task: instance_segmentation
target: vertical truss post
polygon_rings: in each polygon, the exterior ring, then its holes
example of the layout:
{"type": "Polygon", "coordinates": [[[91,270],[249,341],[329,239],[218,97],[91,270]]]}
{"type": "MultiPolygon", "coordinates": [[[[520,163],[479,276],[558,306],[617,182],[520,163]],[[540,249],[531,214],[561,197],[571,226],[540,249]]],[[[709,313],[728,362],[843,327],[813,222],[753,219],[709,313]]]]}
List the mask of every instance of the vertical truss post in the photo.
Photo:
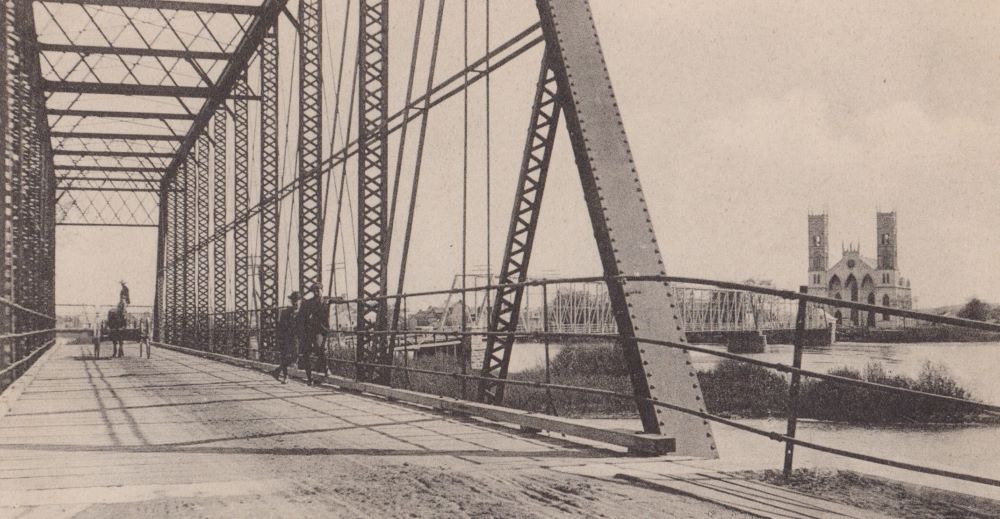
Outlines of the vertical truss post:
{"type": "Polygon", "coordinates": [[[163,333],[165,317],[164,308],[168,287],[166,282],[168,250],[168,192],[169,188],[168,184],[162,184],[159,193],[159,213],[157,229],[156,283],[155,288],[152,329],[152,341],[162,341],[161,334],[163,333]]]}
{"type": "MultiPolygon", "coordinates": [[[[249,209],[248,128],[248,110],[246,98],[248,91],[245,74],[237,82],[234,89],[236,97],[233,101],[234,137],[234,216],[238,218],[244,216],[249,209]]],[[[234,317],[234,348],[238,356],[246,357],[249,322],[248,288],[247,284],[249,271],[248,260],[248,223],[244,220],[234,227],[234,317]]]]}
{"type": "MultiPolygon", "coordinates": [[[[20,219],[21,209],[21,167],[19,150],[21,137],[20,110],[19,105],[22,101],[19,91],[19,40],[15,23],[17,19],[16,2],[7,0],[3,2],[4,52],[4,81],[2,85],[4,101],[3,111],[6,121],[3,129],[5,186],[4,237],[4,290],[2,295],[10,301],[16,301],[20,294],[19,267],[20,250],[23,242],[20,219]]],[[[8,365],[18,360],[19,341],[15,339],[0,345],[0,365],[8,365]]],[[[10,333],[20,331],[17,316],[5,305],[4,331],[10,333]]],[[[6,385],[11,382],[16,374],[6,380],[0,380],[0,384],[6,385]]]]}
{"type": "Polygon", "coordinates": [[[489,334],[481,374],[485,379],[480,382],[478,398],[485,403],[500,404],[503,399],[504,386],[502,381],[506,379],[519,316],[524,287],[518,284],[526,280],[545,185],[561,109],[556,78],[547,55],[543,58],[533,105],[527,140],[523,155],[498,285],[489,321],[489,334]]]}
{"type": "Polygon", "coordinates": [[[227,273],[226,234],[225,229],[227,200],[226,196],[227,174],[226,154],[227,136],[226,111],[220,109],[214,114],[212,139],[213,159],[213,223],[215,239],[213,243],[213,289],[211,327],[211,343],[213,351],[218,350],[223,344],[222,314],[226,311],[227,295],[227,273]]]}
{"type": "Polygon", "coordinates": [[[384,0],[363,0],[360,12],[359,70],[360,84],[359,109],[359,180],[358,184],[359,226],[357,339],[358,379],[386,384],[390,381],[390,369],[375,369],[362,363],[389,364],[392,360],[386,351],[388,342],[384,336],[369,332],[386,330],[386,303],[383,297],[386,293],[383,274],[386,238],[387,166],[388,54],[388,2],[384,0]]]}
{"type": "Polygon", "coordinates": [[[299,283],[301,290],[307,290],[309,286],[322,280],[322,217],[321,176],[315,174],[322,159],[322,0],[300,0],[299,9],[300,74],[299,79],[300,98],[298,147],[299,153],[299,164],[298,173],[300,178],[305,177],[299,185],[299,283]]]}
{"type": "MultiPolygon", "coordinates": [[[[0,10],[0,241],[0,296],[13,301],[12,285],[13,267],[11,256],[13,243],[12,226],[12,215],[14,211],[12,204],[12,169],[11,138],[13,129],[11,107],[9,60],[11,46],[8,40],[13,18],[10,9],[12,2],[4,1],[0,10]]],[[[0,333],[7,334],[13,331],[13,317],[10,308],[5,305],[0,309],[0,333]]],[[[13,361],[10,343],[0,343],[0,368],[6,367],[13,361]]],[[[9,378],[0,378],[0,389],[9,383],[9,378]]]]}
{"type": "MultiPolygon", "coordinates": [[[[261,351],[267,361],[274,360],[277,350],[276,337],[277,317],[279,304],[278,279],[279,248],[278,243],[280,212],[278,196],[279,181],[278,122],[278,56],[277,23],[264,36],[261,47],[261,126],[261,172],[260,195],[261,205],[260,230],[260,307],[261,351]]],[[[314,168],[318,163],[309,166],[314,168]]]]}
{"type": "MultiPolygon", "coordinates": [[[[669,283],[621,281],[615,276],[666,273],[634,163],[588,3],[577,0],[536,0],[544,36],[563,99],[563,109],[604,272],[608,279],[608,289],[635,395],[640,398],[658,400],[698,411],[705,411],[701,391],[687,351],[641,345],[634,339],[639,336],[679,343],[686,341],[679,303],[669,283]]],[[[709,423],[698,417],[654,406],[648,402],[639,402],[637,407],[646,433],[670,435],[675,438],[678,454],[715,458],[717,454],[709,423]]]]}
{"type": "MultiPolygon", "coordinates": [[[[13,154],[11,171],[12,191],[11,195],[12,209],[11,219],[13,240],[11,249],[12,275],[11,300],[18,303],[23,303],[23,294],[25,287],[25,256],[27,212],[27,200],[24,192],[25,177],[22,144],[26,129],[23,123],[24,115],[23,106],[25,105],[22,56],[18,49],[21,43],[19,35],[14,30],[11,41],[12,51],[9,57],[11,61],[11,72],[9,80],[11,84],[11,108],[13,123],[11,130],[11,145],[9,153],[13,154]]],[[[15,338],[10,344],[12,361],[19,360],[23,341],[15,338]]],[[[20,316],[14,315],[12,319],[12,332],[24,331],[25,327],[20,316]]],[[[17,6],[18,2],[12,2],[13,6],[13,21],[18,19],[17,6]]]]}
{"type": "Polygon", "coordinates": [[[196,279],[197,257],[193,250],[197,241],[197,171],[193,160],[190,157],[184,161],[184,190],[183,194],[185,202],[184,232],[185,236],[184,257],[184,328],[183,345],[194,349],[196,342],[196,326],[197,300],[196,279]]]}
{"type": "Polygon", "coordinates": [[[197,228],[196,253],[197,262],[196,281],[197,305],[196,316],[197,336],[196,349],[210,349],[211,342],[208,333],[209,304],[210,290],[209,246],[207,242],[209,234],[210,203],[209,184],[209,136],[204,132],[198,139],[197,144],[196,166],[197,170],[197,228]]]}
{"type": "Polygon", "coordinates": [[[178,308],[180,303],[179,292],[179,272],[178,268],[180,257],[178,244],[179,240],[178,221],[180,217],[177,196],[177,177],[174,178],[164,184],[166,190],[165,215],[168,219],[162,223],[166,225],[167,233],[166,247],[167,265],[165,297],[165,310],[164,335],[167,343],[176,344],[178,339],[177,334],[178,322],[177,324],[178,308]]]}

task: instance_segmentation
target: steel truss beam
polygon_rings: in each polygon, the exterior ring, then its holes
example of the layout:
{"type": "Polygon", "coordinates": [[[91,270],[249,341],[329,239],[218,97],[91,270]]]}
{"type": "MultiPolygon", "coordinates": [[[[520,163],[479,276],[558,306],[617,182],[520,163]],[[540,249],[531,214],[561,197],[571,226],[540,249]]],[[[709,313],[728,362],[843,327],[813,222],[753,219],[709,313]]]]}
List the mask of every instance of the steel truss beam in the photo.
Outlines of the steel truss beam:
{"type": "MultiPolygon", "coordinates": [[[[203,133],[198,140],[196,157],[194,161],[197,173],[196,194],[197,205],[196,214],[196,232],[197,238],[195,243],[199,245],[205,243],[209,234],[210,215],[209,206],[210,202],[209,181],[209,136],[203,133]]],[[[190,254],[196,258],[197,264],[195,286],[197,307],[195,312],[196,334],[197,338],[194,347],[198,349],[208,349],[210,342],[208,323],[210,288],[209,247],[199,247],[196,252],[190,254]]]]}
{"type": "MultiPolygon", "coordinates": [[[[358,236],[359,242],[358,267],[357,358],[360,363],[379,364],[391,364],[388,342],[382,334],[371,335],[365,332],[385,330],[387,319],[383,270],[386,239],[387,212],[388,80],[388,2],[384,0],[363,0],[360,15],[361,34],[359,60],[360,93],[359,100],[359,129],[358,236]]],[[[390,370],[383,368],[376,369],[359,364],[357,370],[358,380],[388,384],[392,378],[390,370]]]]}
{"type": "Polygon", "coordinates": [[[151,57],[174,58],[193,60],[226,60],[232,57],[232,53],[212,51],[183,50],[148,48],[140,48],[109,46],[95,46],[85,45],[40,43],[37,48],[41,52],[52,52],[73,53],[83,55],[113,55],[151,57]]]}
{"type": "MultiPolygon", "coordinates": [[[[548,51],[556,73],[568,130],[605,275],[666,274],[656,237],[651,222],[588,3],[577,0],[536,0],[548,51]]],[[[635,395],[641,398],[651,398],[704,413],[704,401],[687,351],[664,348],[640,347],[633,338],[638,334],[676,343],[686,342],[683,323],[673,289],[667,283],[608,281],[608,289],[635,395]]],[[[708,422],[697,417],[642,403],[638,406],[645,432],[655,434],[667,431],[676,438],[677,454],[709,458],[718,457],[708,422]]]]}
{"type": "MultiPolygon", "coordinates": [[[[249,270],[248,257],[248,220],[233,227],[234,249],[234,307],[235,315],[234,326],[237,334],[234,338],[236,355],[246,358],[248,337],[244,335],[249,326],[248,283],[249,270]]],[[[249,196],[248,111],[247,101],[236,98],[233,102],[234,146],[234,214],[243,214],[249,209],[249,196]]],[[[234,93],[245,94],[248,88],[244,74],[235,86],[234,93]]]]}
{"type": "Polygon", "coordinates": [[[192,120],[196,118],[196,114],[153,112],[115,111],[97,110],[69,109],[49,109],[46,115],[53,116],[97,117],[104,118],[150,119],[165,120],[192,120]]]}
{"type": "Polygon", "coordinates": [[[256,15],[246,30],[234,54],[220,74],[215,86],[215,93],[206,99],[179,148],[177,156],[168,168],[167,178],[174,176],[181,162],[194,145],[195,140],[204,130],[209,120],[231,91],[238,96],[249,96],[248,88],[236,93],[235,86],[240,78],[244,78],[250,59],[255,53],[269,28],[273,27],[281,11],[285,6],[288,0],[264,0],[261,6],[256,9],[256,15]]]}
{"type": "Polygon", "coordinates": [[[165,171],[161,168],[136,167],[120,166],[86,166],[64,165],[55,165],[54,168],[57,171],[82,172],[123,172],[146,173],[162,173],[165,171]]]}
{"type": "Polygon", "coordinates": [[[123,183],[121,182],[134,183],[159,184],[160,180],[158,177],[156,178],[142,176],[122,177],[103,176],[101,177],[92,177],[83,175],[77,176],[60,175],[56,178],[57,182],[71,182],[75,181],[98,182],[123,183]]]}
{"type": "MultiPolygon", "coordinates": [[[[171,158],[175,155],[172,153],[146,152],[122,151],[106,151],[84,150],[76,150],[59,149],[51,151],[53,155],[65,155],[83,157],[110,157],[133,158],[171,158]]],[[[64,167],[72,167],[70,166],[61,166],[64,167]]]]}
{"type": "MultiPolygon", "coordinates": [[[[319,166],[322,160],[322,0],[300,0],[298,14],[300,51],[299,100],[299,175],[304,177],[319,166]]],[[[322,281],[322,223],[321,219],[322,201],[322,179],[318,177],[307,177],[299,184],[299,285],[301,290],[306,291],[313,284],[322,281]]]]}
{"type": "Polygon", "coordinates": [[[149,0],[36,0],[45,3],[100,6],[138,8],[209,13],[217,13],[251,15],[256,14],[262,9],[257,6],[253,5],[206,2],[167,0],[157,0],[153,3],[149,0]]]}
{"type": "Polygon", "coordinates": [[[111,133],[97,132],[81,132],[51,131],[50,136],[54,138],[70,138],[89,139],[112,140],[131,140],[154,141],[180,141],[184,139],[184,136],[176,135],[154,134],[111,133]]]}
{"type": "MultiPolygon", "coordinates": [[[[65,185],[61,184],[56,186],[57,191],[61,194],[65,192],[112,192],[135,193],[155,193],[159,194],[161,190],[155,187],[137,187],[124,183],[120,184],[98,185],[79,185],[75,184],[65,185]]],[[[71,222],[60,222],[63,223],[73,223],[71,222]]]]}
{"type": "Polygon", "coordinates": [[[519,284],[526,280],[539,214],[561,110],[561,101],[557,83],[550,59],[546,53],[539,74],[526,143],[513,206],[497,290],[489,321],[489,332],[481,375],[494,380],[484,380],[480,382],[478,397],[481,402],[498,405],[502,402],[514,338],[517,329],[524,286],[519,284]]]}
{"type": "Polygon", "coordinates": [[[261,122],[260,127],[261,149],[261,168],[260,201],[269,201],[262,203],[259,228],[260,236],[260,308],[261,348],[263,360],[271,361],[276,359],[277,343],[275,332],[277,325],[278,310],[281,303],[278,292],[279,230],[280,206],[276,197],[279,181],[278,120],[278,34],[276,24],[263,40],[261,48],[261,122]]]}
{"type": "Polygon", "coordinates": [[[164,97],[174,97],[207,98],[217,94],[217,90],[211,87],[167,85],[112,83],[43,80],[42,85],[44,91],[56,93],[99,94],[118,95],[164,97]]]}
{"type": "MultiPolygon", "coordinates": [[[[214,233],[220,233],[225,224],[227,203],[226,193],[227,177],[226,157],[227,151],[227,123],[225,110],[218,110],[213,119],[212,147],[213,151],[213,211],[212,218],[214,233]]],[[[227,263],[226,240],[222,239],[213,241],[213,251],[212,256],[214,269],[213,278],[212,316],[211,320],[212,328],[211,351],[218,351],[223,344],[224,332],[221,316],[226,311],[227,295],[227,263]]]]}
{"type": "MultiPolygon", "coordinates": [[[[397,111],[387,119],[387,132],[391,134],[401,129],[403,125],[402,121],[404,113],[408,110],[412,114],[437,106],[461,92],[463,85],[452,86],[461,80],[464,73],[468,72],[468,86],[483,80],[487,74],[495,72],[543,41],[543,36],[532,37],[538,30],[541,24],[535,24],[494,49],[486,55],[495,60],[486,65],[487,57],[482,57],[471,63],[469,67],[436,84],[431,90],[431,96],[423,95],[411,101],[408,106],[397,111]]],[[[321,176],[358,155],[358,141],[354,140],[336,152],[327,157],[318,169],[308,172],[308,176],[321,176]]],[[[226,227],[226,232],[248,221],[257,215],[262,204],[258,204],[241,214],[236,214],[226,227]]],[[[278,192],[278,198],[283,199],[297,192],[299,183],[306,177],[298,178],[283,185],[278,192]]],[[[213,235],[212,240],[220,238],[213,235]]]]}

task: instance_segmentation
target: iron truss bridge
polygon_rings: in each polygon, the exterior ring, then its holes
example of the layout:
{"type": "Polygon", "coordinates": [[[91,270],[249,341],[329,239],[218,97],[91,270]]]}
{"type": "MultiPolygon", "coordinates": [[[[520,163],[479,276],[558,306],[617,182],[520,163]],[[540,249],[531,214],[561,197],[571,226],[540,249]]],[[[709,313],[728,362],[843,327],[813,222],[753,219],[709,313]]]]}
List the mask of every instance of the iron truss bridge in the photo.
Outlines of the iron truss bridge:
{"type": "Polygon", "coordinates": [[[319,291],[334,308],[326,346],[347,344],[347,355],[317,366],[339,370],[331,384],[382,396],[615,443],[645,453],[717,458],[713,423],[761,434],[786,445],[786,469],[797,446],[896,467],[999,486],[997,479],[918,465],[805,441],[795,435],[797,392],[802,376],[874,391],[936,399],[994,414],[997,406],[802,370],[803,333],[825,324],[824,308],[843,308],[997,332],[1000,326],[765,287],[670,276],[660,247],[669,242],[655,232],[592,12],[586,0],[528,0],[491,18],[488,2],[413,1],[392,3],[385,0],[247,0],[225,2],[162,0],[3,0],[0,15],[0,244],[0,389],[12,385],[54,346],[58,324],[55,300],[56,226],[149,227],[157,239],[152,319],[154,343],[162,348],[256,369],[271,369],[279,356],[278,326],[285,293],[319,291]],[[790,378],[788,430],[784,435],[761,430],[707,412],[690,353],[695,351],[776,370],[790,378]],[[631,391],[621,392],[510,377],[511,356],[519,340],[547,341],[557,336],[617,341],[631,391]],[[597,252],[596,277],[555,280],[529,279],[532,257],[546,248],[537,233],[550,171],[580,182],[586,221],[597,252]],[[599,431],[550,416],[505,408],[505,395],[513,386],[623,400],[634,404],[643,433],[599,431]],[[685,334],[690,330],[794,329],[795,354],[787,365],[691,345],[685,334]],[[421,341],[459,337],[454,371],[413,367],[399,350],[421,341]],[[459,310],[436,329],[412,329],[407,322],[429,298],[453,297],[459,310]],[[485,220],[486,285],[468,287],[469,263],[479,257],[470,222],[485,220]],[[491,248],[493,176],[508,178],[509,211],[499,218],[499,248],[491,248]],[[448,290],[421,292],[404,290],[413,277],[457,271],[462,281],[448,290]],[[461,391],[448,398],[409,390],[409,374],[456,382],[461,391]],[[514,160],[501,165],[494,140],[513,135],[514,160]],[[483,345],[474,369],[468,344],[474,336],[483,345]],[[511,77],[527,78],[520,87],[500,84],[511,77]],[[568,146],[560,162],[556,141],[568,146]]]}

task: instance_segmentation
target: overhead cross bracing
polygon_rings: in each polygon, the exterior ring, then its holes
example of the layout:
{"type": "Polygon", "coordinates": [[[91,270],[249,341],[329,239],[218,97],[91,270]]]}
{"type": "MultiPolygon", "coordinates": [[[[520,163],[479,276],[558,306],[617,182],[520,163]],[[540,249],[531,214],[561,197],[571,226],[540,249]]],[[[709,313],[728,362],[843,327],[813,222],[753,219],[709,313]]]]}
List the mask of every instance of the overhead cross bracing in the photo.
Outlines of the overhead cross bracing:
{"type": "Polygon", "coordinates": [[[33,3],[42,91],[47,95],[45,107],[58,186],[58,223],[65,225],[157,225],[160,181],[173,174],[205,130],[210,116],[229,94],[234,80],[257,45],[251,32],[272,2],[235,2],[223,3],[190,1],[147,2],[123,0],[40,0],[33,3]]]}

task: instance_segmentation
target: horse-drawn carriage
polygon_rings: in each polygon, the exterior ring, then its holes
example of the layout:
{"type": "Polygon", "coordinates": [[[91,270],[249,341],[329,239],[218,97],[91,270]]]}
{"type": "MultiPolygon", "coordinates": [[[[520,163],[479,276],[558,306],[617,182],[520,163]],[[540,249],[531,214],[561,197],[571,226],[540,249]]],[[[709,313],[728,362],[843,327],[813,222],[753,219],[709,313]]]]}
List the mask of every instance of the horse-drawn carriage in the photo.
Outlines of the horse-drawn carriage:
{"type": "Polygon", "coordinates": [[[106,340],[113,343],[113,358],[124,356],[123,346],[125,342],[137,342],[139,346],[139,357],[143,355],[143,346],[146,346],[146,358],[150,357],[149,344],[149,339],[151,331],[151,324],[148,318],[140,318],[129,314],[127,308],[130,303],[128,289],[122,281],[122,289],[118,305],[108,311],[106,319],[99,321],[97,333],[94,340],[95,356],[99,357],[100,343],[106,340]]]}

